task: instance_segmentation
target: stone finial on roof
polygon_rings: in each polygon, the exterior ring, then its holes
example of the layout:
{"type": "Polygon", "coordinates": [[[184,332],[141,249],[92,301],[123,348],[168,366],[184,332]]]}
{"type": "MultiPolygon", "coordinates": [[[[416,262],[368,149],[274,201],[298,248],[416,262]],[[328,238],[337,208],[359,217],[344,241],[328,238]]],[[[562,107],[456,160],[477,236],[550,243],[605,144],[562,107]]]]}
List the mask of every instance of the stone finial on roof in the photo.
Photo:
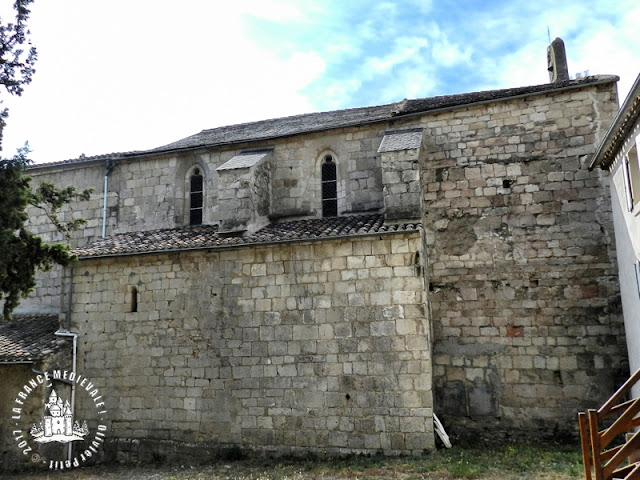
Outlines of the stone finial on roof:
{"type": "Polygon", "coordinates": [[[563,40],[558,37],[547,47],[547,59],[550,82],[553,83],[567,81],[569,80],[568,68],[565,47],[563,40]]]}

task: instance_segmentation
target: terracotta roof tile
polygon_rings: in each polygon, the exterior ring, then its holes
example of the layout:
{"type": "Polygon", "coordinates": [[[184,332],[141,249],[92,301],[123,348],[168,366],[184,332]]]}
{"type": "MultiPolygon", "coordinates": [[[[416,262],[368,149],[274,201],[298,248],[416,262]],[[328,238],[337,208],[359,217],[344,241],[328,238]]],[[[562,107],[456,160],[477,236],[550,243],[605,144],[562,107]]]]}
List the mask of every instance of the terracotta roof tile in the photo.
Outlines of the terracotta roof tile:
{"type": "Polygon", "coordinates": [[[0,324],[0,362],[24,362],[40,360],[57,351],[67,343],[63,338],[53,336],[59,327],[58,315],[14,315],[14,320],[6,324],[0,324]]]}
{"type": "Polygon", "coordinates": [[[226,236],[218,234],[218,225],[209,225],[117,234],[94,242],[84,247],[74,249],[74,253],[82,258],[126,255],[170,251],[229,247],[236,246],[334,238],[385,233],[417,231],[420,226],[420,222],[385,223],[383,215],[361,215],[303,220],[271,224],[252,234],[243,236],[226,236]]]}

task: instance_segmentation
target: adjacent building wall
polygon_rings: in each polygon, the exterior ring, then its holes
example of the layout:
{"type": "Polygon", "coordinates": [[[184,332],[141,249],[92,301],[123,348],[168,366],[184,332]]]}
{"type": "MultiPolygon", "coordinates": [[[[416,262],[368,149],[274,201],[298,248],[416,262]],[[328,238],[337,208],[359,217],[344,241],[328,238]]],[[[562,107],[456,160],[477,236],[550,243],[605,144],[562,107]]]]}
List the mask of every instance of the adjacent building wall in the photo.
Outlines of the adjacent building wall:
{"type": "MultiPolygon", "coordinates": [[[[636,271],[640,256],[640,219],[638,208],[633,212],[629,211],[627,196],[627,189],[622,156],[619,152],[616,163],[611,167],[611,179],[610,183],[613,208],[620,288],[622,295],[622,304],[624,315],[630,366],[631,371],[634,372],[640,368],[640,344],[637,340],[640,336],[640,271],[636,271]]],[[[640,134],[640,123],[638,121],[621,150],[626,151],[640,134]]],[[[640,395],[640,386],[636,386],[634,391],[636,395],[640,395]]]]}

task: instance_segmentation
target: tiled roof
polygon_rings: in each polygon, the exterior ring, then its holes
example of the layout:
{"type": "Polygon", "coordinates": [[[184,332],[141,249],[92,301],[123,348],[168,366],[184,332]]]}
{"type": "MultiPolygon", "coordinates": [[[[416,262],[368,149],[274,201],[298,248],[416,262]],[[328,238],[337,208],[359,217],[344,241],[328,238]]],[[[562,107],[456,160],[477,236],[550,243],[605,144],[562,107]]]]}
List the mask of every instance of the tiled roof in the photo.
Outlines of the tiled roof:
{"type": "Polygon", "coordinates": [[[589,76],[581,79],[523,87],[432,97],[403,101],[385,105],[307,114],[228,126],[207,130],[150,151],[161,152],[221,145],[283,137],[300,134],[373,123],[391,120],[402,116],[467,106],[480,103],[493,102],[511,98],[537,94],[570,88],[576,88],[591,84],[618,81],[618,76],[589,76]]]}
{"type": "Polygon", "coordinates": [[[49,162],[30,165],[28,169],[38,169],[61,166],[68,165],[86,164],[90,163],[99,162],[103,163],[108,161],[119,160],[138,155],[143,153],[143,151],[130,151],[128,152],[115,152],[106,154],[102,154],[90,156],[81,155],[80,157],[73,159],[69,159],[58,161],[49,162]]]}
{"type": "Polygon", "coordinates": [[[22,316],[14,315],[14,320],[6,324],[0,324],[0,362],[24,362],[40,360],[57,351],[66,343],[65,339],[53,335],[59,328],[58,315],[29,315],[22,316]]]}
{"type": "Polygon", "coordinates": [[[305,114],[227,126],[204,130],[193,135],[154,149],[96,156],[35,165],[30,168],[45,168],[51,166],[114,159],[123,159],[186,150],[250,142],[263,142],[270,139],[347,127],[388,121],[407,116],[469,106],[476,104],[506,100],[513,98],[534,95],[590,85],[615,82],[619,77],[608,75],[600,75],[562,82],[506,89],[501,89],[407,100],[384,105],[305,114]]]}
{"type": "Polygon", "coordinates": [[[480,103],[494,102],[515,97],[519,97],[532,95],[588,85],[600,83],[608,83],[619,80],[619,77],[611,75],[596,75],[573,80],[536,85],[504,89],[475,92],[418,99],[412,100],[405,100],[401,108],[401,114],[407,114],[425,112],[447,108],[460,107],[480,103]]]}
{"type": "Polygon", "coordinates": [[[271,224],[252,234],[244,236],[224,236],[219,234],[217,225],[209,225],[118,234],[99,240],[81,248],[74,249],[74,253],[82,258],[125,255],[184,250],[218,248],[237,246],[335,238],[399,232],[414,232],[420,227],[420,222],[385,223],[383,215],[362,215],[302,220],[271,224]]]}

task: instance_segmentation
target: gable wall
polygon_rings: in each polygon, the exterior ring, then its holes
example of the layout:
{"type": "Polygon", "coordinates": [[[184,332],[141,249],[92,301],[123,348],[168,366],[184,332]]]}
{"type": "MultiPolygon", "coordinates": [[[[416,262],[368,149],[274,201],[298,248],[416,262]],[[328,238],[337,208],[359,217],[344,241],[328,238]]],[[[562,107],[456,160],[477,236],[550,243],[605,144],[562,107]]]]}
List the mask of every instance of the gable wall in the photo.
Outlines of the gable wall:
{"type": "Polygon", "coordinates": [[[615,87],[610,84],[585,91],[560,93],[443,114],[425,122],[428,150],[422,168],[423,220],[427,242],[429,304],[434,324],[434,368],[436,413],[442,413],[444,423],[457,435],[477,438],[521,435],[550,436],[576,433],[576,411],[601,405],[627,374],[626,353],[615,264],[615,249],[609,195],[602,172],[589,172],[582,164],[605,132],[616,110],[615,87]]]}

